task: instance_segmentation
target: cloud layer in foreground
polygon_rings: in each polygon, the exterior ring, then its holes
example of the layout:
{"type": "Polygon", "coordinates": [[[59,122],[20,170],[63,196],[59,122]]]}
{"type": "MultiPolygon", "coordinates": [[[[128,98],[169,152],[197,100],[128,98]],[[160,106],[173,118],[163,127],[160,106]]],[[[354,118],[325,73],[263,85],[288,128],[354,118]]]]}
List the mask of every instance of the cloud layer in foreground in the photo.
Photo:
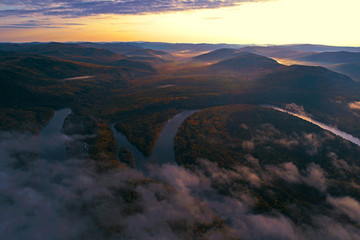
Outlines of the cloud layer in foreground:
{"type": "MultiPolygon", "coordinates": [[[[198,159],[198,168],[190,171],[182,167],[168,164],[161,166],[153,166],[150,170],[150,176],[161,181],[150,180],[136,170],[128,169],[119,169],[103,174],[97,173],[94,161],[81,159],[69,159],[61,161],[50,159],[38,159],[33,153],[36,148],[36,137],[29,135],[1,133],[0,140],[0,213],[0,235],[5,239],[166,239],[170,240],[199,238],[205,239],[267,239],[357,239],[360,235],[360,230],[352,225],[344,223],[328,214],[312,216],[312,226],[306,225],[297,226],[290,219],[278,212],[270,214],[255,214],[250,210],[256,201],[249,192],[236,190],[236,183],[244,180],[257,187],[279,178],[289,182],[303,183],[316,188],[320,191],[326,191],[327,181],[322,169],[317,165],[309,164],[306,171],[302,173],[291,163],[264,168],[259,167],[256,159],[248,155],[248,160],[258,167],[252,169],[242,166],[229,170],[219,168],[216,164],[204,159],[198,159]],[[231,186],[234,191],[229,196],[221,195],[215,186],[231,186]]],[[[355,222],[360,223],[360,204],[351,197],[339,198],[328,196],[326,201],[333,206],[333,215],[346,215],[355,222]]]]}
{"type": "Polygon", "coordinates": [[[111,1],[107,0],[99,0],[95,1],[89,0],[49,0],[45,1],[35,0],[6,0],[2,2],[3,7],[0,7],[0,17],[18,15],[36,14],[39,13],[45,15],[66,16],[77,17],[101,14],[138,14],[155,13],[177,11],[183,11],[197,9],[210,9],[235,6],[245,2],[268,1],[266,0],[231,0],[227,1],[217,0],[196,0],[192,1],[186,0],[171,0],[167,1],[159,0],[115,0],[111,1]]]}

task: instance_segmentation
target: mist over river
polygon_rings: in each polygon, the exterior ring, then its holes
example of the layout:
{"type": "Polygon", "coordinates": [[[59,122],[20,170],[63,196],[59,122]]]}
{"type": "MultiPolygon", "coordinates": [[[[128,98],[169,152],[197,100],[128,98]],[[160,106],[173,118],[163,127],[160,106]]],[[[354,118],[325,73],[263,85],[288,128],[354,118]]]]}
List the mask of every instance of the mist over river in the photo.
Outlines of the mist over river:
{"type": "Polygon", "coordinates": [[[65,143],[68,138],[66,135],[61,132],[62,127],[65,119],[71,113],[71,109],[67,108],[55,111],[55,113],[53,117],[44,128],[40,131],[38,139],[38,146],[39,158],[45,159],[64,160],[67,158],[66,148],[65,147],[65,143]]]}
{"type": "Polygon", "coordinates": [[[323,129],[329,131],[334,134],[357,145],[360,146],[360,139],[353,136],[334,127],[329,126],[325,124],[315,120],[307,116],[292,112],[286,110],[275,106],[266,106],[275,110],[289,114],[296,117],[304,120],[318,126],[323,129]]]}

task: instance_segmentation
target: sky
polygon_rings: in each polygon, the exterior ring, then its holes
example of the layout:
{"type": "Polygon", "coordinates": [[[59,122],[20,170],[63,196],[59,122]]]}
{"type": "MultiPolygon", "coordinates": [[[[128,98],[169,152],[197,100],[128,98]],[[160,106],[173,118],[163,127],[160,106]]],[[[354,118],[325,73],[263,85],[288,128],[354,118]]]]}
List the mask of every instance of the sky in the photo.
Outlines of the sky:
{"type": "Polygon", "coordinates": [[[62,41],[98,41],[102,42],[117,41],[146,41],[163,42],[260,44],[287,44],[306,43],[345,46],[360,46],[360,31],[358,31],[360,0],[354,0],[210,0],[63,0],[2,0],[0,4],[0,42],[62,41]]]}

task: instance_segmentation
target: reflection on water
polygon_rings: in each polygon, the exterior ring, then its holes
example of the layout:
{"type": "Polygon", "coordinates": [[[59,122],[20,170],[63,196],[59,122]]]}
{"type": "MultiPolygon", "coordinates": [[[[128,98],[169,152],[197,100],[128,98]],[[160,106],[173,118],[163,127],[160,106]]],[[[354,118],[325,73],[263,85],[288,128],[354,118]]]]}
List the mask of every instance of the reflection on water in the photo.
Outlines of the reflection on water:
{"type": "Polygon", "coordinates": [[[156,87],[159,88],[166,88],[171,87],[176,85],[174,84],[171,84],[167,85],[163,85],[156,87]]]}
{"type": "Polygon", "coordinates": [[[114,124],[112,125],[112,129],[114,134],[117,145],[118,151],[121,146],[125,148],[132,153],[135,159],[135,164],[137,169],[146,172],[147,166],[149,163],[154,164],[161,165],[165,163],[169,163],[176,164],[175,158],[174,145],[174,139],[178,130],[182,123],[185,119],[193,114],[199,110],[184,110],[173,118],[168,121],[165,126],[162,130],[156,143],[155,147],[153,151],[149,157],[145,157],[135,146],[130,143],[124,135],[114,129],[114,124]]]}
{"type": "Polygon", "coordinates": [[[286,110],[279,108],[275,106],[267,106],[275,110],[286,113],[304,120],[309,122],[313,124],[318,126],[323,129],[331,132],[336,135],[341,137],[359,146],[360,146],[360,139],[353,136],[349,134],[339,130],[337,128],[331,127],[323,123],[317,121],[307,116],[301,115],[296,113],[290,112],[286,110]]]}
{"type": "Polygon", "coordinates": [[[67,139],[66,135],[61,132],[61,131],[65,118],[71,113],[71,109],[67,108],[60,110],[56,111],[53,117],[45,127],[40,131],[38,139],[38,146],[39,158],[48,159],[59,160],[63,160],[67,157],[66,153],[65,142],[67,139]]]}
{"type": "Polygon", "coordinates": [[[92,78],[95,76],[78,76],[80,77],[75,77],[62,79],[65,81],[80,80],[82,80],[92,78]]]}

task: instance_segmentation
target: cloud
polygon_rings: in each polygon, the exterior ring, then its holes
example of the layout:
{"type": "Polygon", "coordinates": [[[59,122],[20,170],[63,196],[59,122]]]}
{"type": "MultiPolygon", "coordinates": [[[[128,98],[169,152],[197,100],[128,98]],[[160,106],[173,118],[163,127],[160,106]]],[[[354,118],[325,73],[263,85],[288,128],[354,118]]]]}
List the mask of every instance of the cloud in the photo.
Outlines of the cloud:
{"type": "Polygon", "coordinates": [[[209,17],[205,18],[202,19],[206,20],[216,20],[223,19],[223,17],[209,17]]]}
{"type": "Polygon", "coordinates": [[[22,29],[41,28],[62,28],[65,26],[75,26],[82,25],[84,24],[76,23],[60,23],[62,24],[55,23],[48,21],[43,21],[39,20],[37,21],[33,20],[29,20],[21,23],[16,23],[0,25],[0,28],[9,29],[13,29],[18,28],[22,29]]]}
{"type": "Polygon", "coordinates": [[[328,135],[323,135],[312,133],[303,133],[303,141],[302,139],[303,144],[308,148],[306,150],[308,154],[312,156],[317,154],[319,150],[322,146],[324,142],[324,141],[328,139],[328,135]]]}
{"type": "Polygon", "coordinates": [[[290,104],[286,104],[285,107],[286,110],[291,112],[299,114],[303,116],[310,116],[310,117],[312,116],[307,113],[306,113],[303,106],[295,104],[296,103],[292,103],[290,104]]]}
{"type": "Polygon", "coordinates": [[[329,197],[328,200],[337,210],[346,215],[352,220],[360,224],[360,203],[354,199],[350,197],[346,196],[348,197],[337,198],[329,197]]]}
{"type": "Polygon", "coordinates": [[[253,141],[249,140],[247,141],[243,141],[242,143],[242,147],[247,150],[249,151],[253,151],[255,148],[255,143],[253,141]]]}
{"type": "Polygon", "coordinates": [[[330,152],[328,155],[328,156],[332,161],[332,165],[338,169],[344,176],[347,176],[349,172],[356,175],[360,172],[360,167],[355,164],[351,161],[347,161],[338,158],[337,154],[330,152]]]}
{"type": "Polygon", "coordinates": [[[239,166],[235,168],[237,173],[241,176],[240,179],[242,178],[243,179],[248,182],[252,185],[259,188],[262,183],[262,179],[259,178],[259,177],[254,171],[247,167],[243,166],[239,166]]]}
{"type": "Polygon", "coordinates": [[[34,0],[21,0],[11,1],[7,0],[1,3],[5,6],[0,12],[0,16],[25,15],[39,13],[44,15],[67,16],[76,17],[103,14],[140,14],[155,13],[177,11],[183,11],[197,9],[209,9],[236,6],[245,2],[267,1],[269,0],[231,0],[227,1],[217,0],[173,0],[169,1],[157,0],[106,0],[77,0],[73,1],[65,0],[50,0],[46,1],[34,0]]]}
{"type": "MultiPolygon", "coordinates": [[[[292,184],[307,184],[325,192],[328,183],[324,169],[310,162],[305,169],[300,170],[291,162],[261,167],[259,160],[250,155],[245,156],[246,161],[230,169],[221,168],[215,163],[205,159],[197,159],[197,165],[191,170],[178,166],[169,164],[151,166],[148,177],[131,168],[116,169],[105,174],[98,173],[94,161],[83,158],[56,161],[50,158],[36,157],[37,137],[32,135],[11,133],[0,133],[0,213],[0,235],[5,239],[141,239],[149,240],[156,239],[243,239],[247,240],[268,239],[357,239],[360,234],[360,230],[337,216],[345,216],[359,224],[360,206],[358,201],[350,197],[335,198],[328,194],[327,203],[334,207],[314,213],[309,212],[310,218],[309,222],[297,225],[288,217],[274,209],[268,214],[253,213],[253,209],[258,199],[250,189],[257,191],[280,182],[275,180],[280,178],[292,184]],[[201,226],[206,226],[204,231],[199,230],[201,226]]],[[[53,140],[52,144],[62,140],[63,134],[52,136],[53,140]]],[[[328,156],[336,158],[334,154],[328,156]]]]}
{"type": "Polygon", "coordinates": [[[301,181],[301,176],[298,170],[298,169],[293,163],[289,162],[287,163],[281,164],[279,167],[272,165],[267,166],[267,171],[272,175],[277,178],[280,178],[290,183],[297,183],[301,181]]]}
{"type": "MultiPolygon", "coordinates": [[[[201,201],[193,197],[191,189],[196,188],[200,189],[208,178],[200,178],[195,174],[181,167],[169,165],[152,169],[154,175],[168,180],[167,184],[147,178],[142,174],[130,168],[115,169],[104,174],[98,173],[94,160],[84,159],[69,159],[55,160],[50,157],[37,157],[37,147],[38,137],[31,135],[22,134],[0,133],[0,212],[0,235],[5,239],[154,239],[187,239],[191,238],[212,239],[231,239],[232,233],[226,229],[226,225],[209,206],[206,201],[201,201]],[[206,232],[198,231],[198,226],[212,226],[213,222],[219,222],[216,227],[210,227],[206,232]]],[[[62,137],[60,132],[59,136],[51,135],[54,143],[62,137]]],[[[211,189],[210,185],[205,184],[205,188],[211,189]]]]}
{"type": "Polygon", "coordinates": [[[54,26],[48,25],[50,26],[44,26],[33,24],[20,23],[18,24],[1,25],[0,24],[0,28],[7,29],[18,29],[18,28],[22,29],[39,28],[62,28],[60,27],[54,26]]]}
{"type": "Polygon", "coordinates": [[[334,138],[332,135],[326,132],[317,134],[315,133],[311,133],[303,132],[299,134],[295,132],[288,134],[279,130],[275,126],[270,123],[266,123],[261,125],[259,129],[254,129],[251,133],[251,140],[244,140],[242,143],[242,147],[247,150],[251,152],[261,145],[265,146],[275,144],[285,147],[291,151],[294,147],[301,147],[305,150],[308,155],[312,156],[316,155],[323,146],[323,143],[326,141],[334,138]]]}
{"type": "Polygon", "coordinates": [[[313,163],[310,163],[307,169],[307,176],[303,178],[303,181],[310,186],[314,187],[321,191],[325,191],[327,187],[327,181],[324,170],[318,165],[313,163]]]}
{"type": "Polygon", "coordinates": [[[299,238],[293,238],[296,239],[311,239],[342,240],[350,240],[359,239],[360,233],[359,229],[351,225],[343,223],[340,221],[336,221],[336,218],[332,218],[324,216],[313,216],[313,221],[315,226],[313,228],[309,227],[300,228],[299,230],[303,232],[298,234],[303,237],[299,238]]]}
{"type": "Polygon", "coordinates": [[[358,101],[354,101],[356,102],[352,102],[348,104],[349,108],[355,110],[360,110],[360,102],[358,101]]]}
{"type": "MultiPolygon", "coordinates": [[[[223,219],[227,222],[231,232],[245,240],[276,239],[292,239],[305,240],[325,239],[330,240],[349,239],[357,239],[360,235],[360,230],[349,224],[337,219],[336,215],[332,215],[331,209],[329,212],[310,214],[311,220],[308,224],[297,225],[287,217],[273,209],[272,214],[256,214],[252,213],[251,209],[256,200],[249,192],[234,188],[234,184],[240,179],[245,179],[247,175],[243,175],[246,168],[240,167],[233,170],[226,170],[218,167],[216,163],[211,162],[205,159],[198,159],[198,167],[192,171],[182,168],[184,167],[165,164],[160,167],[152,167],[151,174],[155,177],[181,191],[183,195],[179,195],[184,206],[189,206],[195,203],[192,199],[198,199],[197,204],[203,206],[202,209],[211,209],[223,219]],[[227,188],[231,188],[231,194],[226,196],[219,193],[218,188],[218,184],[222,184],[227,188]]],[[[282,176],[290,181],[297,182],[301,182],[310,179],[317,181],[322,174],[316,174],[322,171],[316,165],[310,164],[305,172],[308,175],[301,175],[295,166],[291,163],[285,163],[280,167],[282,176]]],[[[336,211],[351,215],[351,219],[359,220],[359,203],[353,199],[348,197],[342,198],[336,198],[328,197],[328,201],[336,208],[336,211]]],[[[273,168],[258,175],[263,180],[269,181],[274,178],[280,171],[271,172],[276,168],[273,168]]],[[[187,212],[193,212],[192,216],[205,217],[195,211],[184,211],[187,212]]],[[[254,161],[250,155],[246,157],[254,161]]],[[[315,184],[309,180],[308,183],[315,184]]],[[[153,209],[157,210],[157,206],[153,209]]]]}
{"type": "Polygon", "coordinates": [[[273,180],[277,178],[284,180],[289,183],[301,183],[315,188],[322,192],[326,191],[327,185],[326,172],[318,165],[313,163],[308,164],[304,174],[300,174],[300,173],[296,165],[291,162],[287,162],[282,164],[278,166],[274,165],[266,165],[266,172],[262,172],[262,178],[268,181],[273,180]]]}
{"type": "MultiPolygon", "coordinates": [[[[238,179],[247,179],[251,170],[245,167],[238,167],[235,171],[222,169],[215,164],[205,159],[198,159],[199,166],[195,172],[191,172],[180,166],[166,164],[159,168],[152,168],[152,175],[165,182],[174,183],[174,187],[181,190],[185,193],[191,193],[192,196],[200,200],[202,205],[210,207],[226,221],[233,232],[245,239],[296,239],[296,229],[292,221],[280,214],[276,216],[267,216],[259,214],[257,215],[251,214],[250,208],[256,200],[246,193],[234,193],[237,197],[224,196],[218,193],[217,189],[213,188],[213,185],[230,184],[238,179]]],[[[187,202],[187,200],[182,199],[183,202],[187,202]]],[[[251,185],[252,180],[248,179],[251,185]]]]}

